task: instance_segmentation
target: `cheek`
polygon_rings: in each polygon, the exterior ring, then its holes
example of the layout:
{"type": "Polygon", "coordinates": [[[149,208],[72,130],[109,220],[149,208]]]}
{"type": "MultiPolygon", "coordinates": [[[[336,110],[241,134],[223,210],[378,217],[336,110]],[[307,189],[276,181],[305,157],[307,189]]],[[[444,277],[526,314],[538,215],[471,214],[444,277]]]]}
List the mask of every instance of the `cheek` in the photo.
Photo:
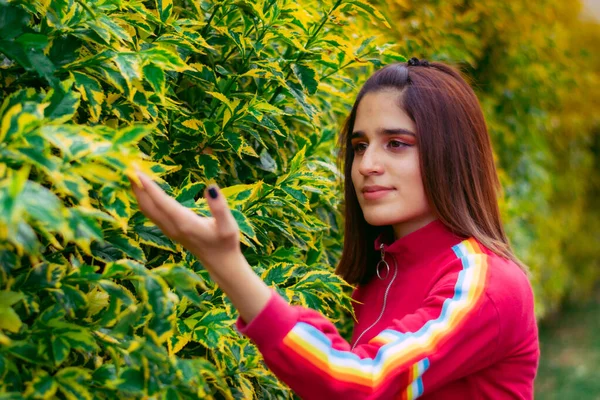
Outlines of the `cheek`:
{"type": "Polygon", "coordinates": [[[402,166],[398,165],[397,172],[395,179],[399,183],[399,187],[403,189],[404,193],[410,196],[410,198],[421,200],[425,198],[425,193],[419,164],[418,163],[418,159],[414,159],[409,162],[403,164],[402,166]]]}

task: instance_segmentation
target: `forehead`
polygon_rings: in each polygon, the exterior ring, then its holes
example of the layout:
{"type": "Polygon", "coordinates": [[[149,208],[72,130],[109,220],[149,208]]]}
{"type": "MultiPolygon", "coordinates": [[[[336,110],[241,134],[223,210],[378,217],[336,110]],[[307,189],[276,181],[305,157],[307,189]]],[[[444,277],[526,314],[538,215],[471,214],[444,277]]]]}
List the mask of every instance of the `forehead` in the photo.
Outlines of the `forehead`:
{"type": "Polygon", "coordinates": [[[401,92],[394,89],[387,89],[374,92],[367,93],[361,100],[358,105],[352,133],[359,131],[366,135],[375,134],[380,131],[385,130],[404,129],[410,132],[416,132],[416,126],[412,120],[408,115],[401,107],[401,92]]]}

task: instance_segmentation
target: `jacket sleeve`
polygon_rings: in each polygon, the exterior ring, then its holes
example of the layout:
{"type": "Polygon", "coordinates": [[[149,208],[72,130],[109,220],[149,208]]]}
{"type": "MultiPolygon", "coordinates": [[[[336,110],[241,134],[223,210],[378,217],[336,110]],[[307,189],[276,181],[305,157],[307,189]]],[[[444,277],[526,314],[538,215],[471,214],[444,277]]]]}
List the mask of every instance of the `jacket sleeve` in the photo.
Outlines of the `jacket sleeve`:
{"type": "Polygon", "coordinates": [[[484,292],[485,270],[463,270],[447,277],[431,291],[418,310],[394,321],[368,342],[354,348],[339,335],[333,323],[314,310],[290,305],[274,291],[265,308],[248,325],[238,318],[237,329],[247,336],[257,345],[270,369],[297,394],[304,399],[411,399],[433,391],[443,385],[490,365],[494,361],[499,332],[498,313],[493,303],[484,292]]]}

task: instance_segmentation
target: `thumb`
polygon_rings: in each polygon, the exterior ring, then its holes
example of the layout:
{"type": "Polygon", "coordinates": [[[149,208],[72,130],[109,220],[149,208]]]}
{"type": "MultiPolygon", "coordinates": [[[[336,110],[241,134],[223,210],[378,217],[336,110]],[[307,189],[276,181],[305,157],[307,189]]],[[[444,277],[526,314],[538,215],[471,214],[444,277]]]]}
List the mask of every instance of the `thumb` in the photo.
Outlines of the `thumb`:
{"type": "Polygon", "coordinates": [[[213,184],[207,187],[205,194],[209,208],[217,226],[218,233],[223,236],[238,235],[238,231],[239,229],[236,220],[232,214],[225,197],[218,187],[219,186],[213,184]]]}

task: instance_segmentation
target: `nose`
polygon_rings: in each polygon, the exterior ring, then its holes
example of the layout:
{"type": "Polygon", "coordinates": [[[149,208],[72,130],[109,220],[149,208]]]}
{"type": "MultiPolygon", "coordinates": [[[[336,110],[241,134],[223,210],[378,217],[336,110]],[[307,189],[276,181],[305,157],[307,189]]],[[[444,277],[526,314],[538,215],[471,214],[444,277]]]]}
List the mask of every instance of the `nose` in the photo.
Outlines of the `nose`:
{"type": "Polygon", "coordinates": [[[376,175],[383,173],[383,168],[382,164],[381,157],[377,155],[375,146],[372,145],[367,147],[366,151],[362,154],[359,165],[359,171],[363,176],[376,175]]]}

